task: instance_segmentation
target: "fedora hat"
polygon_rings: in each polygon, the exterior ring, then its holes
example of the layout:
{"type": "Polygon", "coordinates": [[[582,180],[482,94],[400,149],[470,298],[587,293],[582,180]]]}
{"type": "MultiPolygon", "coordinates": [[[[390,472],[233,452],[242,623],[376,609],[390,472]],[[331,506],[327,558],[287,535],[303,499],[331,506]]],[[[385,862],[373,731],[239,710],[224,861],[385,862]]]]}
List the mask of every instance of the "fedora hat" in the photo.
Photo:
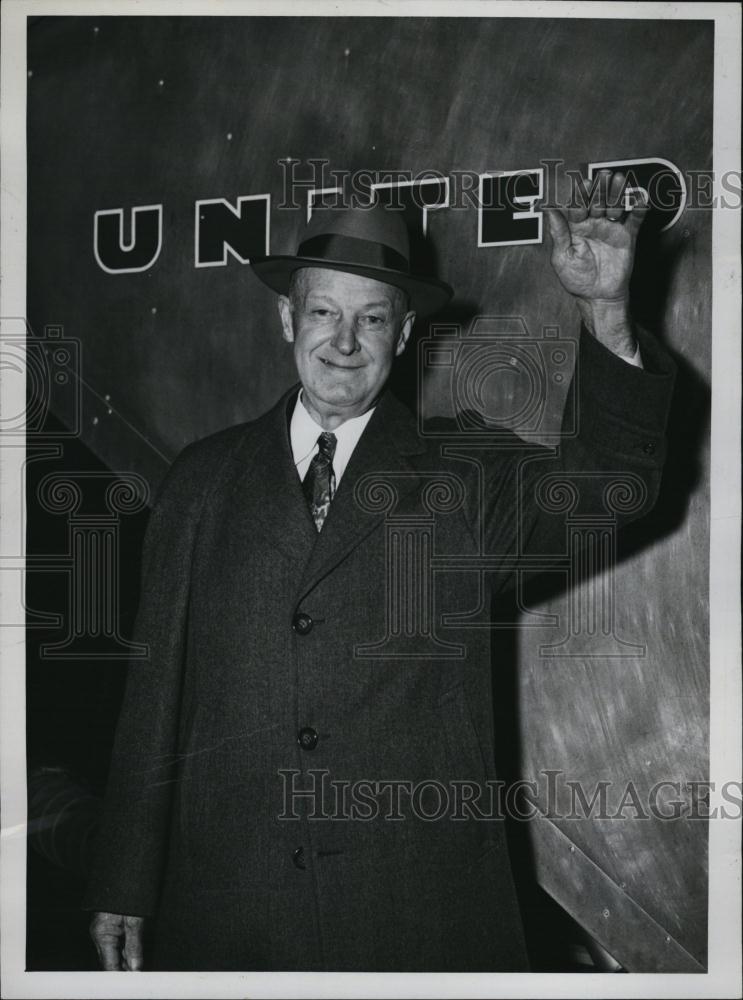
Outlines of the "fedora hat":
{"type": "Polygon", "coordinates": [[[437,279],[411,273],[409,259],[410,254],[408,233],[400,211],[389,209],[376,202],[369,205],[338,208],[316,207],[300,239],[295,256],[275,255],[253,258],[250,263],[257,276],[267,285],[279,294],[287,294],[292,273],[301,268],[318,267],[358,274],[401,288],[408,293],[412,309],[422,315],[434,313],[444,306],[454,294],[451,286],[437,279]]]}

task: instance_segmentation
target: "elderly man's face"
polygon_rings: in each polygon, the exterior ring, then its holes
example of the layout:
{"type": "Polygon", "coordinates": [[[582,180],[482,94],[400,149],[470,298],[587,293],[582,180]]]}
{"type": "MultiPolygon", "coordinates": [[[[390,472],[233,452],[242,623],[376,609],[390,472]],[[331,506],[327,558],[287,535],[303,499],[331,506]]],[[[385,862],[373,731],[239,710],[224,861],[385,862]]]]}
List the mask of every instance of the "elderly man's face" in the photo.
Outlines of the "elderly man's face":
{"type": "Polygon", "coordinates": [[[280,296],[279,302],[284,338],[293,344],[296,365],[304,391],[304,401],[310,413],[327,430],[332,430],[342,422],[364,412],[373,404],[388,378],[394,358],[404,350],[416,315],[406,309],[405,294],[395,287],[369,278],[323,268],[304,268],[295,278],[291,296],[280,296]]]}

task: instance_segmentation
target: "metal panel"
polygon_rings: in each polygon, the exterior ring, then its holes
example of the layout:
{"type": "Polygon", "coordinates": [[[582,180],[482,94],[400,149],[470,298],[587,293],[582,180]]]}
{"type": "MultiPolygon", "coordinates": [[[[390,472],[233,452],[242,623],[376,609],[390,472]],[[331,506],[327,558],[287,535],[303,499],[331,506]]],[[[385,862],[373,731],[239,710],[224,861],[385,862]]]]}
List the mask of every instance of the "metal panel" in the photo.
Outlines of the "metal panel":
{"type": "Polygon", "coordinates": [[[538,861],[541,884],[628,972],[705,972],[704,968],[677,941],[602,870],[550,821],[542,816],[534,821],[531,829],[538,861]]]}

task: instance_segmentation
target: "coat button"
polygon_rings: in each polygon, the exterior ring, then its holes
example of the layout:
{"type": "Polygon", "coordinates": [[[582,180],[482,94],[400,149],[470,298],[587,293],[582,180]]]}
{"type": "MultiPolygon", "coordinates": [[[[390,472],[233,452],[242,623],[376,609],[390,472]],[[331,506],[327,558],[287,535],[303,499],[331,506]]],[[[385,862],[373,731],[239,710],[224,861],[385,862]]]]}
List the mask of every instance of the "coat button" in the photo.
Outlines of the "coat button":
{"type": "Polygon", "coordinates": [[[304,727],[299,730],[297,740],[298,743],[301,748],[306,751],[311,751],[316,748],[318,741],[318,734],[312,727],[304,727]]]}
{"type": "Polygon", "coordinates": [[[643,449],[644,454],[649,455],[653,455],[656,450],[655,445],[649,442],[644,444],[643,449]]]}
{"type": "Polygon", "coordinates": [[[292,622],[292,627],[294,631],[301,635],[306,635],[312,630],[313,624],[312,618],[307,614],[303,612],[299,612],[294,615],[292,622]]]}
{"type": "Polygon", "coordinates": [[[295,867],[301,870],[305,870],[306,868],[304,857],[304,849],[300,846],[295,849],[292,853],[292,860],[295,867]]]}

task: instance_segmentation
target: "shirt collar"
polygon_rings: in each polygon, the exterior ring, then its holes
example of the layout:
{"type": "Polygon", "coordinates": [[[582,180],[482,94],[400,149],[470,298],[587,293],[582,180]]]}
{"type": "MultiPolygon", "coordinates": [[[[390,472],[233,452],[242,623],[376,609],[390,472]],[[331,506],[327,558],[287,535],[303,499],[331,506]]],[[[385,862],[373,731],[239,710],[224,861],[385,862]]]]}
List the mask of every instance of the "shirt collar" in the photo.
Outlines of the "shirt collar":
{"type": "MultiPolygon", "coordinates": [[[[290,437],[294,461],[297,465],[312,452],[316,445],[318,437],[325,431],[309,413],[303,402],[303,390],[300,389],[290,423],[290,437]]],[[[341,459],[352,452],[374,411],[375,406],[360,415],[349,419],[341,424],[332,432],[337,440],[336,453],[341,459]]]]}

